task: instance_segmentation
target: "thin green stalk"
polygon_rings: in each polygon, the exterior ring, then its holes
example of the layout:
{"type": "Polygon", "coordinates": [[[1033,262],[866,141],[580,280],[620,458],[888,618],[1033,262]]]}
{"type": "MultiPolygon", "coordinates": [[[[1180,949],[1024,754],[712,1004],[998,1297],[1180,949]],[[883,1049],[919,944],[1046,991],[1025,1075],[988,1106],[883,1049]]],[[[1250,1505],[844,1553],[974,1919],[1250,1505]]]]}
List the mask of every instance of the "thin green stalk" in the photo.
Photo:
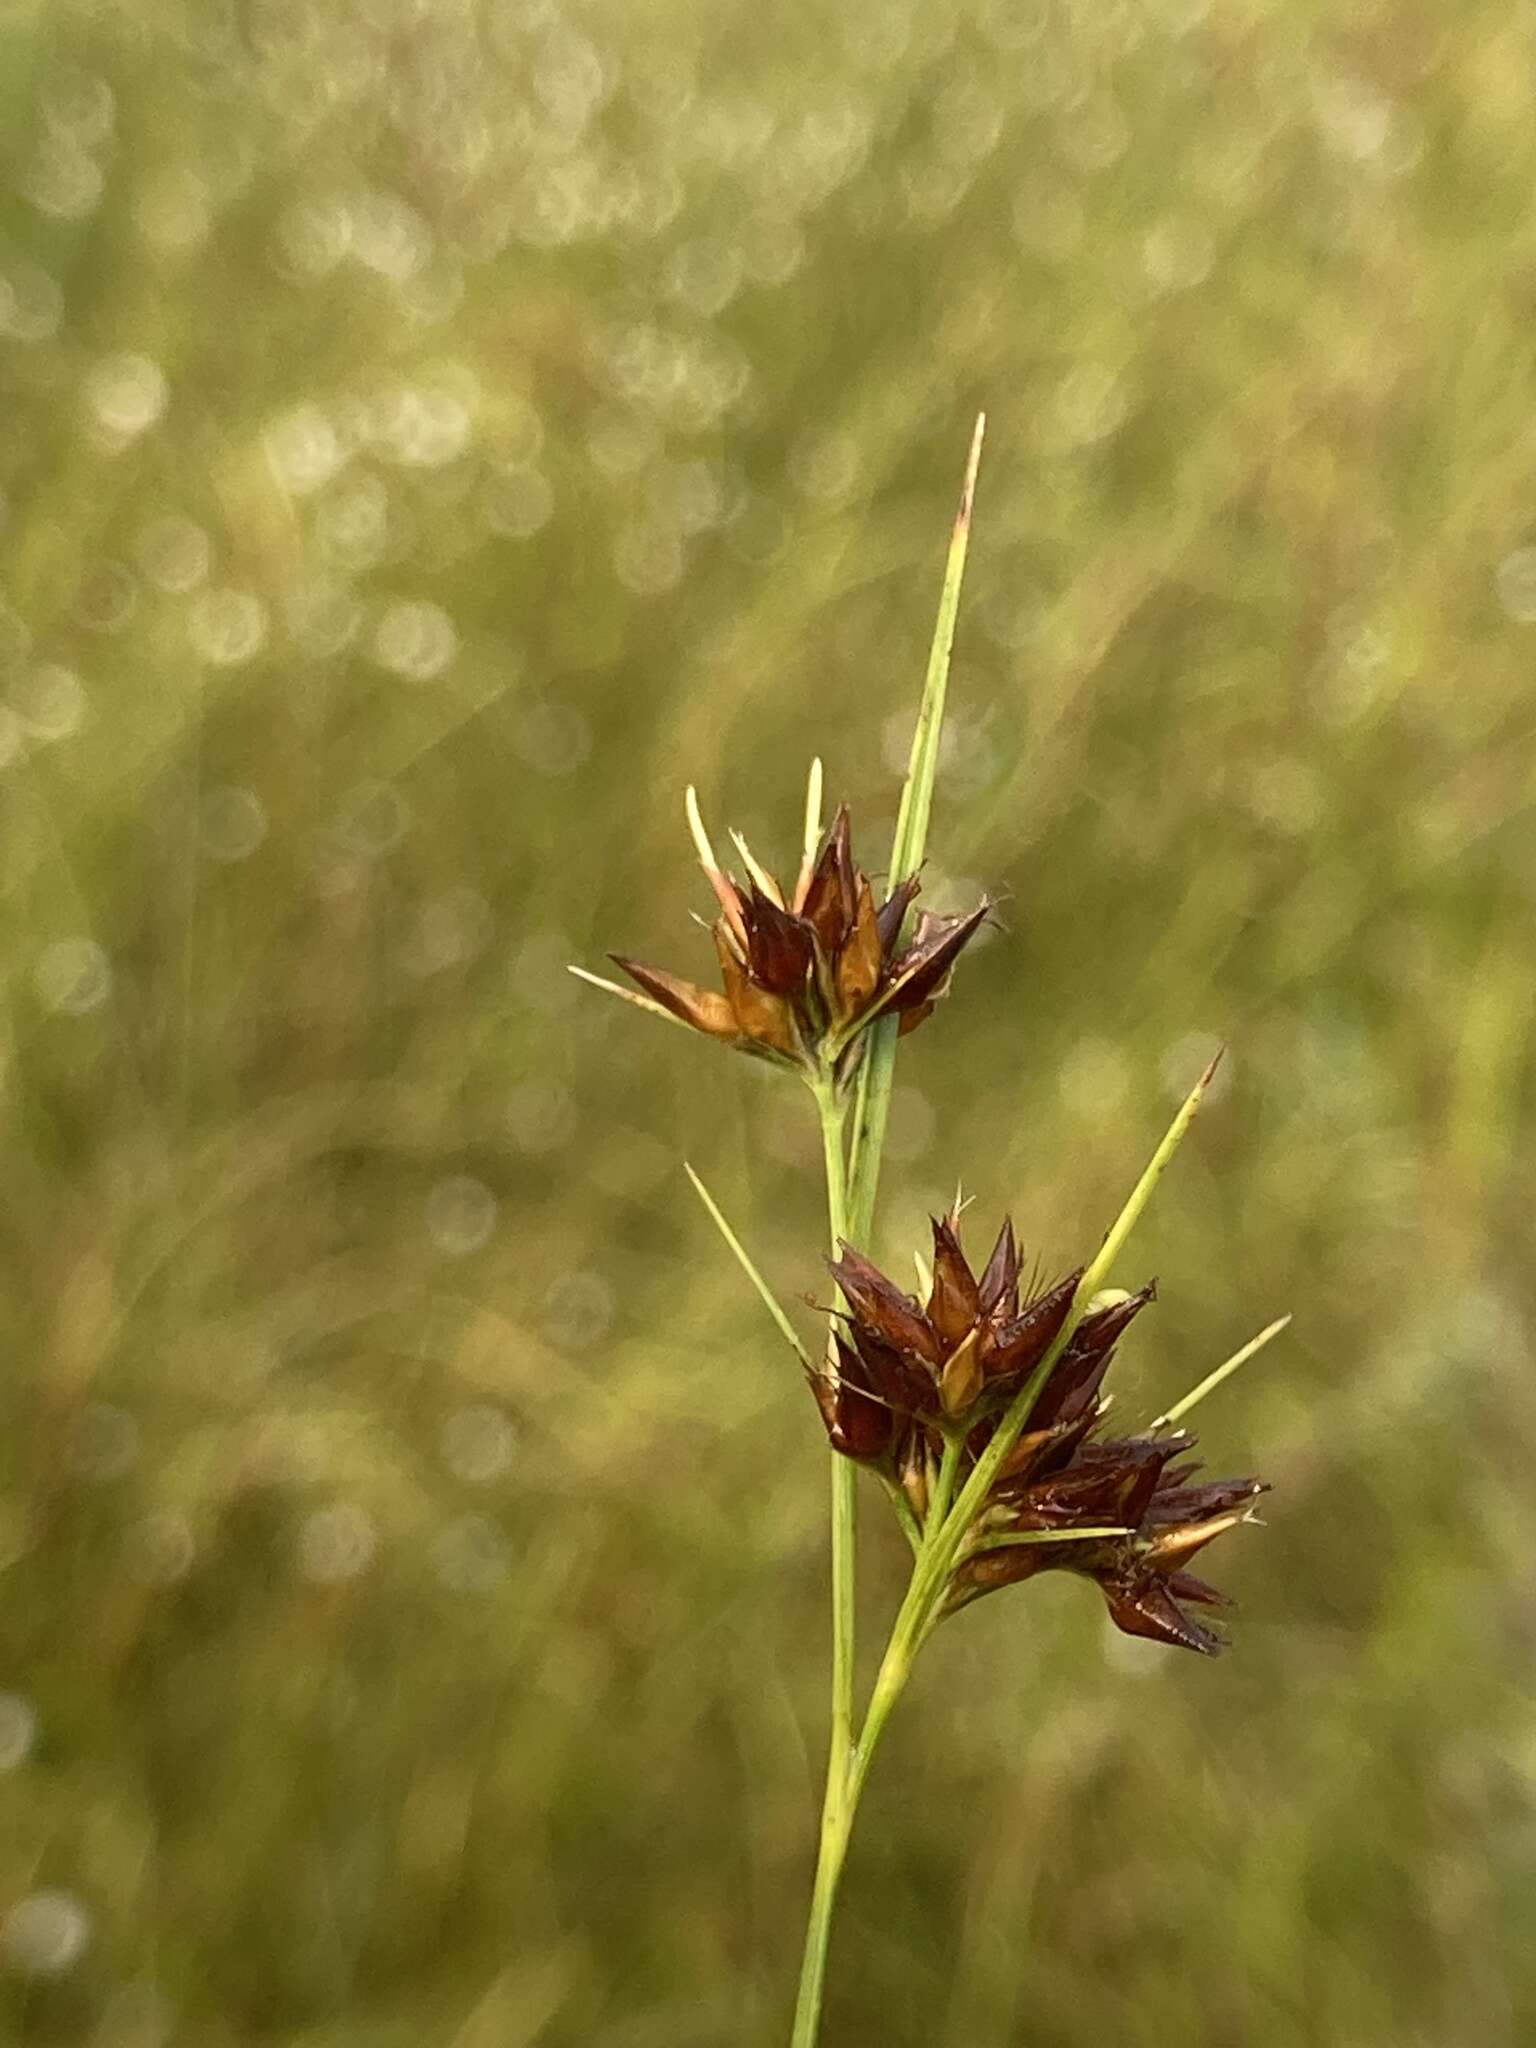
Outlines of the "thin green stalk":
{"type": "Polygon", "coordinates": [[[922,1541],[922,1531],[910,1505],[900,1486],[893,1480],[882,1474],[881,1481],[890,1503],[915,1558],[921,1553],[922,1541]]]}
{"type": "Polygon", "coordinates": [[[684,1171],[711,1219],[772,1318],[776,1327],[794,1351],[807,1373],[812,1370],[810,1359],[793,1326],[759,1270],[700,1177],[685,1159],[684,1171]]]}
{"type": "MultiPolygon", "coordinates": [[[[924,1632],[921,1626],[902,1627],[900,1619],[888,1645],[857,1741],[849,1744],[835,1785],[830,1770],[823,1814],[819,1855],[791,2048],[814,2048],[818,2039],[827,1952],[838,1883],[846,1857],[858,1802],[884,1728],[907,1682],[924,1632]]],[[[914,1568],[914,1585],[947,1526],[946,1509],[963,1450],[958,1433],[946,1446],[914,1568]]],[[[851,1462],[841,1458],[838,1462],[852,1472],[851,1462]]]]}
{"type": "Polygon", "coordinates": [[[946,1438],[940,1466],[928,1507],[926,1525],[931,1531],[942,1527],[948,1513],[963,1446],[963,1436],[959,1431],[953,1430],[946,1438]]]}
{"type": "Polygon", "coordinates": [[[947,1437],[928,1512],[922,1549],[915,1564],[908,1596],[899,1613],[877,1675],[854,1754],[851,1775],[850,1801],[856,1805],[889,1717],[906,1687],[917,1654],[937,1617],[937,1605],[925,1610],[911,1602],[911,1591],[932,1572],[932,1560],[950,1527],[950,1505],[964,1447],[964,1436],[957,1431],[947,1437]]]}
{"type": "MultiPolygon", "coordinates": [[[[832,1693],[832,1738],[835,1759],[844,1760],[852,1740],[855,1631],[855,1468],[850,1460],[832,1453],[832,1558],[834,1631],[832,1693]]],[[[833,1256],[837,1257],[849,1230],[845,1140],[845,1110],[830,1075],[818,1083],[815,1092],[823,1139],[830,1237],[833,1256]]]]}
{"type": "Polygon", "coordinates": [[[966,1558],[1006,1548],[1108,1539],[1134,1534],[1131,1528],[1119,1524],[1093,1527],[1053,1528],[1006,1532],[974,1539],[965,1550],[966,1558]]]}
{"type": "MultiPolygon", "coordinates": [[[[818,2035],[833,1911],[852,1826],[854,1803],[851,1786],[853,1752],[856,1564],[855,1499],[856,1472],[852,1461],[831,1452],[831,1564],[833,1639],[830,1739],[818,1853],[792,2037],[793,2048],[813,2048],[818,2035]]],[[[849,1230],[845,1137],[846,1110],[832,1075],[823,1074],[813,1087],[822,1132],[832,1253],[837,1256],[849,1230]]]]}
{"type": "Polygon", "coordinates": [[[1171,1427],[1290,1325],[1292,1317],[1288,1314],[1273,1322],[1208,1375],[1178,1402],[1154,1420],[1150,1427],[1155,1430],[1171,1427]]]}

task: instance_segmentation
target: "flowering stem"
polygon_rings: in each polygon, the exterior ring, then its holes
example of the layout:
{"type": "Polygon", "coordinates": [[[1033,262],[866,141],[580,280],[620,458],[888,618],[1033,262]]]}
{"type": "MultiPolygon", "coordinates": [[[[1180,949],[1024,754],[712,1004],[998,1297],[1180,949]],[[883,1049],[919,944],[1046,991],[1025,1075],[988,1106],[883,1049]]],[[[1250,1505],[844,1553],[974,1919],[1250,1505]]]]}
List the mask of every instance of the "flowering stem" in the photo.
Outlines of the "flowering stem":
{"type": "MultiPolygon", "coordinates": [[[[903,1686],[927,1619],[926,1608],[909,1640],[892,1635],[857,1743],[853,1731],[855,1546],[855,1470],[851,1460],[832,1453],[833,1659],[831,1737],[820,1841],[791,2048],[816,2048],[832,1915],[860,1791],[886,1718],[903,1686]]],[[[895,1016],[880,1016],[868,1027],[853,1098],[853,1129],[846,1131],[848,1103],[832,1071],[824,1067],[812,1084],[822,1127],[833,1254],[839,1256],[841,1239],[863,1249],[871,1233],[900,1025],[895,1016]]],[[[938,613],[893,844],[889,881],[892,889],[920,868],[924,856],[953,642],[985,422],[980,416],[976,424],[944,576],[938,613]]],[[[929,1552],[950,1526],[942,1508],[930,1512],[916,1547],[912,1587],[924,1578],[929,1552]]],[[[807,861],[821,794],[819,762],[813,770],[807,809],[807,861]]],[[[937,1483],[946,1504],[958,1470],[959,1444],[946,1454],[937,1483]]],[[[911,1591],[898,1619],[898,1632],[910,1605],[911,1591]]]]}

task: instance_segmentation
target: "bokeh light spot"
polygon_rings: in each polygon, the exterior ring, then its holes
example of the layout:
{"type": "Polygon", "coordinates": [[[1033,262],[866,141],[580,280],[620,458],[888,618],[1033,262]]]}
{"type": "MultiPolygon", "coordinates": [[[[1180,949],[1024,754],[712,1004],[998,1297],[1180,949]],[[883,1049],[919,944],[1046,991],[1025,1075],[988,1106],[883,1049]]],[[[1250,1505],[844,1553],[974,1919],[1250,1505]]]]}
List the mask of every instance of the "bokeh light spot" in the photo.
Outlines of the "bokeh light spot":
{"type": "Polygon", "coordinates": [[[363,1574],[372,1562],[377,1548],[377,1533],[372,1519],[362,1508],[350,1502],[337,1502],[311,1511],[301,1519],[297,1532],[295,1562],[301,1575],[317,1583],[342,1583],[363,1574]]]}
{"type": "Polygon", "coordinates": [[[75,671],[59,664],[44,664],[13,686],[10,694],[12,707],[32,737],[45,741],[57,741],[75,734],[86,721],[90,705],[83,684],[75,671]]]}
{"type": "Polygon", "coordinates": [[[34,985],[45,1008],[57,1014],[82,1015],[101,1006],[109,997],[112,987],[112,969],[109,957],[100,943],[85,937],[72,937],[54,941],[42,953],[34,969],[34,985]]]}
{"type": "Polygon", "coordinates": [[[193,600],[187,615],[188,639],[201,658],[217,668],[241,665],[259,653],[267,637],[267,610],[262,600],[252,591],[231,587],[215,587],[199,593],[193,600]]]}
{"type": "Polygon", "coordinates": [[[386,606],[375,628],[373,647],[375,659],[380,666],[411,681],[428,681],[442,674],[452,663],[458,651],[458,634],[450,615],[439,605],[429,600],[399,600],[386,606]]]}
{"type": "Polygon", "coordinates": [[[210,534],[190,518],[172,514],[153,519],[141,529],[136,546],[136,558],[146,578],[159,589],[170,594],[187,594],[206,581],[212,567],[213,551],[210,534]]]}
{"type": "Polygon", "coordinates": [[[105,358],[92,369],[85,382],[85,399],[91,415],[109,445],[123,446],[158,423],[169,401],[169,386],[164,371],[151,357],[141,354],[122,354],[105,358]]]}
{"type": "Polygon", "coordinates": [[[457,1410],[444,1421],[438,1438],[443,1465],[457,1478],[468,1484],[485,1485],[503,1476],[512,1466],[517,1447],[517,1430],[505,1410],[488,1403],[473,1403],[457,1410]]]}
{"type": "Polygon", "coordinates": [[[51,1977],[63,1974],[80,1958],[92,1940],[92,1917],[77,1895],[64,1889],[42,1889],[23,1896],[0,1919],[0,1958],[16,1974],[35,1977],[51,1977]]]}
{"type": "Polygon", "coordinates": [[[499,1206],[495,1194],[485,1183],[470,1175],[451,1175],[437,1181],[428,1193],[425,1206],[426,1230],[437,1248],[447,1256],[466,1256],[485,1247],[495,1228],[499,1206]]]}
{"type": "Polygon", "coordinates": [[[259,848],[267,835],[269,818],[265,807],[255,792],[241,786],[227,785],[211,789],[204,794],[199,809],[199,842],[208,858],[221,863],[234,863],[246,859],[259,848]]]}

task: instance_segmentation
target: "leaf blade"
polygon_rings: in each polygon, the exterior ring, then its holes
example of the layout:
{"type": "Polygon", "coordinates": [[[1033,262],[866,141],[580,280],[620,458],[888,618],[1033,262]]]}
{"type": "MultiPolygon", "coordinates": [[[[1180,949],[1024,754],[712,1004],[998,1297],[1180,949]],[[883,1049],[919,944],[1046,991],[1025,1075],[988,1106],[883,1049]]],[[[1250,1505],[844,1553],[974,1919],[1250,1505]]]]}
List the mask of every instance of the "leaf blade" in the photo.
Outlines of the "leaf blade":
{"type": "Polygon", "coordinates": [[[1171,1427],[1290,1325],[1293,1317],[1288,1313],[1274,1321],[1217,1367],[1168,1410],[1156,1418],[1148,1427],[1154,1430],[1171,1427]]]}
{"type": "MultiPolygon", "coordinates": [[[[987,418],[981,412],[976,421],[947,559],[932,643],[893,840],[888,889],[893,892],[921,866],[925,851],[956,623],[969,543],[977,479],[987,418]]],[[[900,1028],[900,1018],[892,1015],[879,1018],[867,1031],[857,1084],[850,1158],[850,1230],[854,1243],[867,1243],[872,1222],[900,1028]]]]}
{"type": "Polygon", "coordinates": [[[684,1161],[684,1169],[696,1193],[731,1252],[763,1302],[778,1329],[794,1350],[808,1375],[815,1372],[807,1353],[785,1312],[710,1193],[689,1162],[684,1161]]]}

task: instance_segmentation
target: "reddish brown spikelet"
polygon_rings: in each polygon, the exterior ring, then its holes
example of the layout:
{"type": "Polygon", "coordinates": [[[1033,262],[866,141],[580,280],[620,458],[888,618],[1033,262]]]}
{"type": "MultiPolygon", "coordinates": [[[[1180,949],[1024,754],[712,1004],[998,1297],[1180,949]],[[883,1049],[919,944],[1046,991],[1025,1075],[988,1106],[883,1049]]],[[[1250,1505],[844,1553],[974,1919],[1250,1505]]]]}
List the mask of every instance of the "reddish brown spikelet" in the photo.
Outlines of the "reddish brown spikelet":
{"type": "MultiPolygon", "coordinates": [[[[945,1438],[963,1431],[963,1459],[973,1462],[984,1455],[1008,1403],[1058,1348],[1021,1433],[1003,1458],[951,1581],[950,1611],[986,1592],[1054,1570],[1069,1570],[1096,1583],[1113,1622],[1124,1631],[1208,1655],[1222,1648],[1220,1637],[1184,1609],[1225,1605],[1221,1593],[1187,1570],[1190,1560],[1244,1519],[1262,1484],[1251,1478],[1202,1481],[1182,1430],[1103,1438],[1100,1387],[1122,1336],[1155,1296],[1154,1284],[1088,1313],[1061,1343],[1083,1275],[1074,1271],[1018,1308],[1019,1254],[1011,1224],[1004,1220],[979,1281],[965,1256],[954,1215],[933,1219],[932,1284],[924,1307],[847,1244],[831,1267],[848,1306],[838,1352],[853,1361],[844,1377],[884,1403],[884,1426],[864,1421],[865,1440],[911,1497],[913,1477],[929,1470],[945,1438]]],[[[823,1406],[834,1443],[847,1444],[856,1419],[823,1406]]]]}
{"type": "Polygon", "coordinates": [[[998,1325],[994,1330],[987,1370],[1001,1384],[1019,1384],[1038,1366],[1064,1325],[1082,1277],[1082,1269],[1077,1269],[1036,1297],[1018,1315],[998,1325]]]}
{"type": "Polygon", "coordinates": [[[856,883],[856,909],[846,940],[837,956],[834,978],[838,1007],[842,1018],[854,1018],[867,1006],[879,983],[882,960],[878,923],[868,878],[859,872],[856,883]]]}
{"type": "Polygon", "coordinates": [[[722,993],[708,990],[664,970],[618,954],[611,954],[610,959],[635,981],[645,992],[686,1023],[711,1036],[729,1038],[737,1036],[737,1024],[730,1003],[722,993]]]}
{"type": "Polygon", "coordinates": [[[841,806],[786,909],[777,884],[747,856],[754,878],[749,890],[715,865],[695,809],[690,809],[702,865],[723,913],[712,926],[720,963],[722,996],[629,957],[613,956],[653,999],[682,1021],[753,1054],[816,1073],[830,1063],[846,1077],[845,1057],[866,1026],[886,1011],[900,1014],[903,1033],[919,1023],[945,988],[953,962],[987,911],[985,902],[966,917],[921,918],[912,945],[898,955],[902,921],[919,885],[915,876],[905,879],[877,911],[870,881],[854,860],[847,807],[841,806]]]}
{"type": "Polygon", "coordinates": [[[928,1320],[944,1344],[951,1346],[960,1344],[978,1320],[981,1310],[979,1290],[950,1222],[932,1218],[933,1247],[932,1286],[927,1307],[928,1320]]]}
{"type": "Polygon", "coordinates": [[[803,914],[810,923],[828,956],[836,954],[852,929],[857,912],[857,889],[851,849],[850,823],[846,804],[838,809],[817,861],[803,907],[803,914]]]}
{"type": "Polygon", "coordinates": [[[796,1042],[792,1017],[787,1001],[754,981],[734,955],[723,921],[718,921],[712,929],[726,998],[741,1041],[788,1056],[794,1054],[796,1042]]]}
{"type": "Polygon", "coordinates": [[[877,927],[882,955],[886,960],[893,957],[907,911],[920,890],[920,878],[915,874],[908,877],[891,892],[877,914],[877,927]]]}
{"type": "Polygon", "coordinates": [[[1133,1319],[1155,1296],[1155,1283],[1151,1283],[1137,1294],[1086,1317],[1073,1334],[1030,1412],[1028,1427],[1037,1428],[1072,1419],[1094,1400],[1112,1359],[1116,1342],[1133,1319]]]}
{"type": "Polygon", "coordinates": [[[962,916],[940,916],[926,912],[921,914],[911,947],[892,964],[882,1005],[893,1012],[906,1012],[939,995],[954,962],[985,919],[991,907],[986,898],[973,911],[962,916]]]}
{"type": "Polygon", "coordinates": [[[878,1460],[888,1450],[894,1426],[891,1410],[876,1397],[861,1359],[839,1339],[835,1346],[838,1363],[837,1376],[824,1372],[813,1376],[812,1387],[834,1450],[857,1460],[878,1460]]]}
{"type": "Polygon", "coordinates": [[[982,1312],[990,1317],[1016,1315],[1018,1304],[1019,1261],[1011,1220],[1005,1216],[992,1252],[979,1282],[979,1299],[982,1312]]]}
{"type": "Polygon", "coordinates": [[[804,920],[783,909],[760,890],[755,889],[746,904],[747,954],[752,975],[763,988],[786,997],[802,990],[815,960],[812,934],[804,920]]]}
{"type": "Polygon", "coordinates": [[[862,1254],[844,1241],[841,1260],[827,1262],[849,1304],[856,1322],[871,1330],[881,1340],[898,1351],[911,1351],[934,1365],[939,1362],[940,1348],[931,1326],[914,1301],[862,1254]]]}

